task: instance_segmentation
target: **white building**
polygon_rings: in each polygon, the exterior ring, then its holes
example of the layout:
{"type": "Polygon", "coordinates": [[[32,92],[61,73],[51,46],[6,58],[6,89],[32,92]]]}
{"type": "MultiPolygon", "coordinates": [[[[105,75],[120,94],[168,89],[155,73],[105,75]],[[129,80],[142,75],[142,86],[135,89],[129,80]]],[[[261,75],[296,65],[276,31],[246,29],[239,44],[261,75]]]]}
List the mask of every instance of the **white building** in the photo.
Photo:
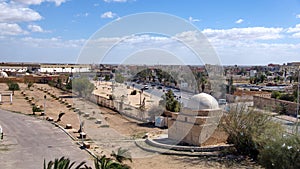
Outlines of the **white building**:
{"type": "Polygon", "coordinates": [[[257,71],[255,70],[250,70],[249,74],[251,78],[252,77],[255,77],[257,73],[257,71]]]}
{"type": "Polygon", "coordinates": [[[43,73],[65,73],[63,72],[72,73],[89,72],[91,71],[91,66],[89,65],[84,65],[66,64],[41,64],[40,67],[40,72],[43,73]]]}
{"type": "Polygon", "coordinates": [[[20,72],[18,73],[26,72],[27,71],[27,67],[25,66],[12,66],[6,65],[8,66],[0,66],[0,71],[3,72],[20,72]]]}

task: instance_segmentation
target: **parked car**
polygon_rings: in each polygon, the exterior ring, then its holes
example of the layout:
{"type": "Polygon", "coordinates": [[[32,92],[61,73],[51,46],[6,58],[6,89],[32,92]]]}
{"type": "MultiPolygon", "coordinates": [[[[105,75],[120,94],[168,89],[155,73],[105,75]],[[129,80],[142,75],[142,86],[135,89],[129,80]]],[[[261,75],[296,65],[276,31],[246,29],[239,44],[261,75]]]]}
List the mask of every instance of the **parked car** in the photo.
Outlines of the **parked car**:
{"type": "Polygon", "coordinates": [[[145,90],[149,89],[148,85],[144,85],[143,89],[145,90]]]}
{"type": "Polygon", "coordinates": [[[218,101],[219,105],[226,105],[227,103],[226,99],[219,99],[218,101]]]}

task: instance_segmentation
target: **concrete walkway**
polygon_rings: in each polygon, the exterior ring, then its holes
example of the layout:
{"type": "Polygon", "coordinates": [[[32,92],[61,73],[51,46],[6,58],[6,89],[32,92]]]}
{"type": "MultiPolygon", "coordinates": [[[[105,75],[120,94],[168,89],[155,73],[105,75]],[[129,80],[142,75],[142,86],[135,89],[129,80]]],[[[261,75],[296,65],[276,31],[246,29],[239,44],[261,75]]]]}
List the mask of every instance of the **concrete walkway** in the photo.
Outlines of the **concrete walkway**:
{"type": "Polygon", "coordinates": [[[46,121],[44,121],[28,116],[11,112],[0,110],[0,123],[2,126],[4,134],[4,139],[0,141],[0,168],[7,169],[30,169],[28,168],[36,169],[43,168],[43,164],[44,158],[47,162],[63,156],[68,157],[72,161],[77,161],[77,165],[82,161],[87,161],[88,165],[93,167],[93,162],[91,156],[85,151],[80,149],[78,145],[73,142],[65,133],[58,128],[46,121]]]}

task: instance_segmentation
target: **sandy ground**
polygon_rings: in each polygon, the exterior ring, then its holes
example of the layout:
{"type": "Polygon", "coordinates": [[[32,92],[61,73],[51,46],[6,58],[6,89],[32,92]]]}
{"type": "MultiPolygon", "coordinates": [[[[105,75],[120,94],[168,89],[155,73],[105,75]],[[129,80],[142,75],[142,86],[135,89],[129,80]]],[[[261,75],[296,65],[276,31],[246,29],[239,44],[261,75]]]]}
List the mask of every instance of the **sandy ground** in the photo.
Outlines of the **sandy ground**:
{"type": "MultiPolygon", "coordinates": [[[[49,95],[52,94],[58,97],[70,95],[50,86],[42,84],[35,84],[31,89],[27,89],[25,84],[20,84],[21,91],[17,91],[13,97],[13,104],[8,103],[10,97],[6,96],[3,100],[4,101],[0,107],[2,109],[23,113],[26,114],[32,114],[31,106],[21,93],[23,90],[29,98],[33,97],[36,105],[44,106],[44,95],[46,95],[46,116],[52,117],[55,121],[60,112],[64,112],[65,114],[62,118],[61,125],[71,124],[76,131],[79,127],[79,120],[87,119],[86,117],[80,116],[75,112],[66,107],[67,105],[61,103],[56,99],[49,95]],[[40,90],[41,88],[49,91],[50,94],[46,93],[40,90]]],[[[156,169],[167,168],[182,169],[227,168],[258,168],[253,166],[246,166],[250,164],[248,163],[245,165],[239,162],[229,162],[225,160],[225,162],[219,159],[211,159],[191,157],[158,155],[140,158],[134,158],[132,163],[128,163],[132,168],[139,169],[156,169]]],[[[100,118],[103,120],[103,124],[109,124],[108,133],[102,132],[107,130],[97,127],[97,134],[111,134],[113,129],[116,133],[120,133],[125,137],[131,137],[135,135],[144,133],[159,134],[166,132],[165,130],[160,129],[143,125],[143,124],[133,120],[129,120],[118,114],[108,109],[96,106],[96,105],[84,102],[79,99],[69,98],[63,98],[67,104],[71,104],[75,108],[80,107],[81,109],[85,108],[85,112],[89,112],[93,118],[100,118]]],[[[93,149],[97,152],[101,152],[106,149],[106,145],[100,146],[98,145],[93,149]]],[[[0,84],[0,91],[4,91],[8,88],[6,84],[0,84]]],[[[88,124],[92,125],[95,122],[91,120],[86,120],[88,124]]],[[[69,132],[75,136],[79,134],[71,131],[69,132]]],[[[140,150],[137,150],[137,153],[144,153],[140,150]]],[[[43,119],[44,117],[38,117],[43,119]]]]}

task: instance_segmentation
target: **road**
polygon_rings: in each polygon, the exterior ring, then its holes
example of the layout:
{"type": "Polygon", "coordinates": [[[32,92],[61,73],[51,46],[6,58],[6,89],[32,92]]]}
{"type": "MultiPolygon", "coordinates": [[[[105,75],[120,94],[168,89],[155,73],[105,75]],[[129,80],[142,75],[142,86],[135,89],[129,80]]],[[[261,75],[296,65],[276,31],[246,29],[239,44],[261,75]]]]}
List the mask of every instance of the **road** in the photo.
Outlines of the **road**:
{"type": "Polygon", "coordinates": [[[65,133],[58,128],[46,121],[43,121],[32,117],[6,111],[0,110],[0,125],[2,126],[4,134],[4,139],[0,141],[0,168],[11,169],[30,169],[28,168],[36,169],[43,168],[43,162],[45,158],[47,162],[63,156],[70,158],[72,162],[73,161],[77,161],[76,164],[78,164],[82,161],[86,161],[90,167],[93,163],[88,153],[80,149],[78,145],[73,142],[65,133]]]}
{"type": "MultiPolygon", "coordinates": [[[[157,86],[152,87],[151,84],[147,84],[149,87],[150,88],[144,91],[145,92],[155,96],[159,97],[163,96],[165,92],[163,91],[168,91],[169,89],[173,90],[173,92],[177,97],[178,101],[182,103],[182,104],[186,106],[187,105],[189,100],[194,94],[192,93],[187,92],[169,88],[162,86],[162,89],[157,89],[157,86]]],[[[145,86],[143,84],[139,84],[132,82],[127,82],[126,81],[127,85],[132,86],[133,83],[134,85],[134,87],[140,90],[141,89],[145,86]]]]}

